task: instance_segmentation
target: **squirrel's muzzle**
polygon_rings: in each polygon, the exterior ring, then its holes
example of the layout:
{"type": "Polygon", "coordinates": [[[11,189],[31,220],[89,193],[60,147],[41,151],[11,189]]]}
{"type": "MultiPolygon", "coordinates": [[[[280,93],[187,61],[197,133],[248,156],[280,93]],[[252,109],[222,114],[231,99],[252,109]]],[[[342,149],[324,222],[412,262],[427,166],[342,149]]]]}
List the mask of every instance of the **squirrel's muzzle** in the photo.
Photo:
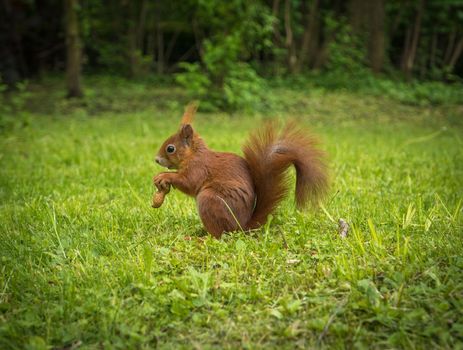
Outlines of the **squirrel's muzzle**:
{"type": "Polygon", "coordinates": [[[174,167],[172,163],[168,160],[165,158],[160,156],[156,156],[155,158],[155,162],[163,167],[170,169],[172,169],[174,167]]]}

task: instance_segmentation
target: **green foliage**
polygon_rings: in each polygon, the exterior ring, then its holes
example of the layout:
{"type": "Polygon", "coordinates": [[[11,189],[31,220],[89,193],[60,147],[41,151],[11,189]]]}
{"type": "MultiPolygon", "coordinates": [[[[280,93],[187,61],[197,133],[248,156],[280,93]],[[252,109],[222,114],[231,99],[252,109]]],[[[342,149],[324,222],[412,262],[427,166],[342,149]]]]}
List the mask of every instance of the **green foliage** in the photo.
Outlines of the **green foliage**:
{"type": "Polygon", "coordinates": [[[81,33],[81,37],[84,44],[84,54],[89,55],[96,62],[88,62],[84,67],[91,65],[99,66],[108,70],[108,72],[115,72],[126,73],[127,69],[127,61],[125,53],[127,49],[126,38],[126,30],[127,17],[117,22],[108,19],[116,17],[118,12],[126,11],[123,7],[117,6],[117,2],[111,1],[106,6],[99,1],[89,1],[84,2],[85,6],[81,6],[79,10],[79,14],[81,33]],[[118,40],[115,41],[116,33],[120,33],[118,40]]]}
{"type": "MultiPolygon", "coordinates": [[[[33,90],[30,103],[42,102],[41,111],[33,103],[17,115],[18,127],[2,131],[0,146],[0,349],[90,348],[230,348],[279,349],[310,348],[461,348],[463,341],[462,304],[463,155],[461,147],[461,106],[434,107],[406,106],[384,98],[359,93],[312,88],[304,90],[268,89],[266,93],[284,104],[276,113],[282,118],[299,116],[301,123],[310,124],[322,138],[329,155],[334,182],[330,197],[317,212],[297,212],[291,198],[283,203],[267,225],[250,236],[236,231],[219,241],[203,234],[194,201],[177,191],[171,191],[161,209],[151,209],[152,175],[162,170],[151,161],[158,147],[177,125],[183,106],[165,104],[165,98],[178,94],[177,89],[155,89],[147,85],[109,78],[92,80],[92,106],[110,106],[109,95],[119,109],[103,109],[91,116],[85,105],[56,109],[65,100],[60,85],[33,90]],[[352,226],[347,239],[339,239],[336,220],[342,217],[352,226]],[[134,92],[135,101],[129,99],[128,91],[134,92]],[[145,100],[163,103],[146,105],[145,100]]],[[[239,153],[243,140],[264,119],[237,113],[235,117],[198,113],[195,126],[211,148],[239,153]]]]}
{"type": "MultiPolygon", "coordinates": [[[[323,69],[347,84],[352,76],[366,75],[371,67],[392,77],[401,71],[407,79],[432,80],[455,82],[461,78],[463,70],[459,44],[463,30],[463,3],[459,1],[428,0],[424,1],[314,1],[290,0],[286,1],[242,0],[160,0],[156,1],[136,0],[109,0],[104,2],[95,0],[82,0],[75,8],[79,18],[79,33],[83,51],[83,73],[95,72],[134,77],[143,77],[152,73],[167,74],[182,73],[188,76],[178,79],[182,83],[190,77],[201,88],[221,91],[212,97],[198,91],[195,95],[210,99],[209,107],[234,109],[241,105],[248,105],[252,110],[260,98],[250,101],[258,82],[253,71],[273,77],[323,69]],[[409,50],[417,17],[419,5],[424,3],[416,48],[409,50]],[[220,72],[214,70],[215,63],[209,60],[218,62],[220,72]],[[238,78],[243,80],[243,86],[236,87],[238,78]],[[234,81],[224,86],[227,77],[234,81]],[[405,65],[404,57],[410,57],[409,63],[405,65]],[[245,97],[239,93],[243,87],[245,97]],[[198,79],[198,73],[206,77],[198,79]],[[224,62],[217,61],[218,55],[224,62]],[[377,54],[370,52],[376,48],[377,54]]],[[[1,69],[9,84],[20,80],[55,71],[63,72],[66,64],[64,7],[56,6],[51,2],[26,1],[20,6],[6,6],[0,14],[5,20],[0,46],[10,48],[5,51],[1,69]]]]}
{"type": "Polygon", "coordinates": [[[337,20],[333,17],[327,15],[325,19],[327,28],[329,28],[329,32],[334,32],[334,39],[328,44],[328,60],[324,69],[323,79],[324,79],[324,86],[330,88],[340,88],[338,87],[352,88],[355,83],[362,85],[366,84],[362,80],[368,79],[372,74],[367,67],[366,50],[365,44],[358,35],[354,34],[346,19],[337,20]]]}
{"type": "Polygon", "coordinates": [[[265,87],[265,83],[258,75],[250,63],[252,54],[256,49],[262,50],[271,46],[270,40],[273,29],[273,18],[270,14],[268,8],[260,2],[251,2],[240,0],[235,0],[230,2],[216,1],[199,1],[196,14],[200,25],[215,33],[208,38],[203,40],[201,51],[201,62],[179,64],[184,71],[176,75],[177,82],[186,88],[189,94],[193,98],[202,100],[205,108],[210,110],[219,109],[231,110],[244,109],[251,111],[261,104],[265,87]]]}
{"type": "Polygon", "coordinates": [[[12,114],[23,109],[27,100],[30,96],[30,93],[27,88],[28,88],[29,81],[24,81],[16,84],[12,87],[7,87],[2,81],[0,76],[0,114],[12,114]]]}
{"type": "Polygon", "coordinates": [[[199,98],[197,99],[207,98],[210,91],[209,90],[212,84],[210,80],[206,74],[201,70],[201,65],[197,63],[180,63],[180,67],[185,71],[181,73],[175,75],[176,81],[188,91],[189,95],[193,98],[199,98]]]}
{"type": "MultiPolygon", "coordinates": [[[[120,42],[114,43],[115,42],[108,43],[104,43],[94,44],[97,51],[97,64],[105,68],[108,72],[123,73],[127,74],[128,69],[129,69],[126,55],[120,53],[125,53],[127,50],[126,46],[124,42],[120,42]]],[[[89,47],[92,48],[91,46],[93,43],[89,42],[89,47]]]]}
{"type": "Polygon", "coordinates": [[[208,40],[204,41],[204,50],[202,64],[198,63],[183,63],[181,66],[185,71],[176,75],[176,81],[184,87],[192,98],[203,100],[207,109],[222,109],[231,110],[242,109],[251,110],[256,107],[262,102],[263,94],[265,87],[264,80],[260,78],[250,64],[240,61],[239,59],[242,47],[242,39],[238,32],[233,35],[230,35],[219,42],[214,43],[208,40]]]}
{"type": "Polygon", "coordinates": [[[374,79],[371,84],[370,93],[382,94],[398,101],[408,104],[426,106],[453,104],[461,104],[463,100],[463,83],[457,83],[449,85],[439,82],[416,82],[409,84],[382,79],[374,79]]]}
{"type": "Polygon", "coordinates": [[[230,70],[228,75],[224,80],[224,84],[223,88],[224,92],[226,106],[232,109],[242,109],[246,111],[251,111],[260,107],[263,101],[266,89],[265,81],[259,77],[253,68],[249,64],[241,62],[237,64],[230,70]]]}
{"type": "Polygon", "coordinates": [[[325,20],[328,32],[335,32],[335,39],[330,42],[328,50],[329,50],[329,58],[325,68],[334,74],[339,73],[349,74],[353,76],[361,72],[366,71],[366,50],[364,42],[361,41],[359,36],[355,35],[345,19],[336,20],[334,17],[326,16],[325,20]]]}
{"type": "Polygon", "coordinates": [[[382,76],[375,76],[365,69],[360,68],[355,75],[350,71],[332,71],[313,73],[299,79],[283,80],[278,83],[284,86],[291,86],[298,89],[304,89],[311,86],[331,90],[346,90],[359,92],[366,96],[381,96],[408,105],[431,106],[452,104],[457,105],[461,104],[463,100],[463,84],[459,82],[448,84],[436,81],[415,81],[407,83],[399,79],[389,79],[382,76]]]}
{"type": "Polygon", "coordinates": [[[229,110],[234,110],[238,109],[251,110],[259,106],[262,101],[265,84],[250,65],[244,62],[240,62],[233,58],[233,49],[227,48],[229,41],[225,39],[225,42],[215,46],[208,42],[205,43],[204,56],[204,68],[198,63],[184,63],[181,65],[185,71],[176,75],[176,81],[184,87],[191,98],[204,101],[203,106],[206,110],[222,109],[229,110]]]}

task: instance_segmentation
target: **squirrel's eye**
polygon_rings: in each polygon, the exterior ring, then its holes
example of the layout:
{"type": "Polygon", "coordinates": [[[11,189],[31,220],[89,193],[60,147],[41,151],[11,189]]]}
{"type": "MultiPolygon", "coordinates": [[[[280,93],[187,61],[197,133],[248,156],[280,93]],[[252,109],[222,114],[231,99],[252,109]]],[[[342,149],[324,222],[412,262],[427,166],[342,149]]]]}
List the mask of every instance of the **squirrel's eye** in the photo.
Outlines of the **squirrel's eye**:
{"type": "Polygon", "coordinates": [[[167,146],[166,149],[167,153],[171,153],[170,154],[174,153],[176,149],[174,145],[171,144],[167,146]]]}

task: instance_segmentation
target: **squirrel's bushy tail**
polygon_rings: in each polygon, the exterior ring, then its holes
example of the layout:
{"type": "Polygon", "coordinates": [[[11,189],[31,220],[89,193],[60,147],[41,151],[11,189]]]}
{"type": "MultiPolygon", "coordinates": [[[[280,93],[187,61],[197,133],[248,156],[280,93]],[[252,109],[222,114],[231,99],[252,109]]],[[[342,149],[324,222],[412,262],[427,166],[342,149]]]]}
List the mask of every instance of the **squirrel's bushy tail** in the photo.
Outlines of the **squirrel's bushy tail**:
{"type": "Polygon", "coordinates": [[[289,185],[287,170],[293,164],[296,171],[296,203],[299,208],[303,207],[310,203],[316,204],[326,192],[328,185],[328,178],[324,152],[318,149],[318,143],[315,137],[311,135],[305,130],[300,129],[294,122],[289,122],[279,133],[275,124],[270,123],[258,131],[250,135],[249,139],[243,147],[244,156],[249,165],[252,178],[254,182],[257,197],[254,212],[246,228],[251,229],[257,228],[266,222],[268,216],[288,193],[289,185]]]}

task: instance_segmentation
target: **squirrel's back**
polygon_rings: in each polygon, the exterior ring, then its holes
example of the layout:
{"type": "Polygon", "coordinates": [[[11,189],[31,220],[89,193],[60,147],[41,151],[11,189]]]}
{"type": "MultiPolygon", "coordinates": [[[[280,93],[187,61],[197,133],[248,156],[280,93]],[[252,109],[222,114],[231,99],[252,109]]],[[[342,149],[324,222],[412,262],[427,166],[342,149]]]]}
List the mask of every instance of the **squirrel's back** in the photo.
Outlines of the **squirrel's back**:
{"type": "Polygon", "coordinates": [[[310,203],[315,204],[321,199],[328,189],[328,173],[325,158],[325,153],[319,149],[317,139],[305,130],[297,126],[294,122],[289,122],[280,132],[274,123],[269,123],[251,135],[243,147],[244,157],[248,164],[255,188],[256,202],[253,214],[246,228],[251,229],[257,228],[266,222],[268,216],[288,193],[290,184],[288,178],[287,169],[293,164],[296,171],[296,187],[295,191],[296,203],[299,208],[303,207],[310,203]]]}

